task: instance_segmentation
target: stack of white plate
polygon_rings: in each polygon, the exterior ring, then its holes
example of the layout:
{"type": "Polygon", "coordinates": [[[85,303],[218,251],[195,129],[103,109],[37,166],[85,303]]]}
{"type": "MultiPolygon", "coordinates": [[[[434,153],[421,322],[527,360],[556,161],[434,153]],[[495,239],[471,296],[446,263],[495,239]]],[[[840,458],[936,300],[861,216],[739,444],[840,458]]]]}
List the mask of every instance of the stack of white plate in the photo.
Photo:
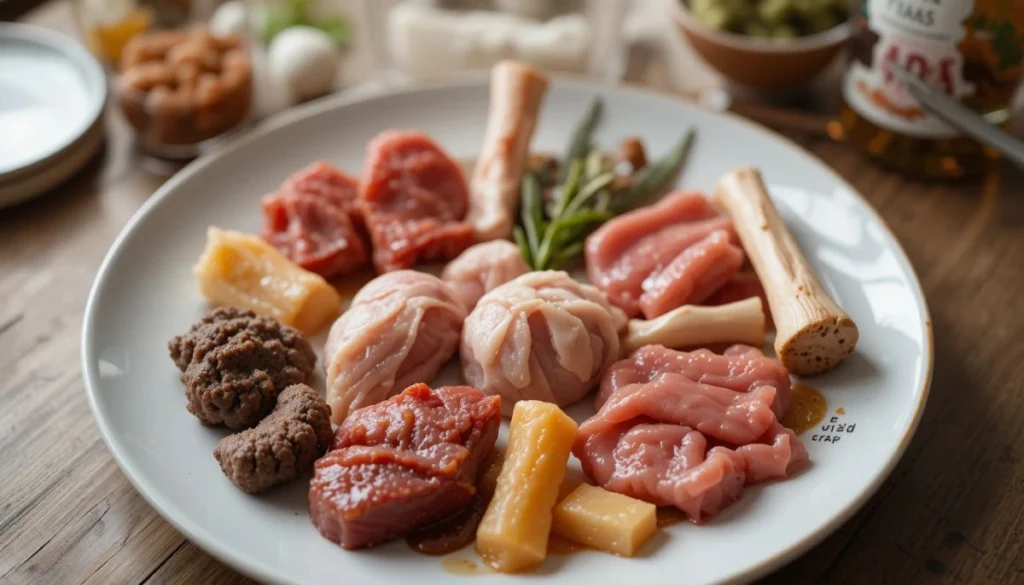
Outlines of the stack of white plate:
{"type": "Polygon", "coordinates": [[[107,92],[106,78],[102,67],[83,47],[73,40],[42,28],[0,22],[0,207],[9,206],[49,191],[81,169],[102,146],[104,137],[103,113],[107,92]]]}

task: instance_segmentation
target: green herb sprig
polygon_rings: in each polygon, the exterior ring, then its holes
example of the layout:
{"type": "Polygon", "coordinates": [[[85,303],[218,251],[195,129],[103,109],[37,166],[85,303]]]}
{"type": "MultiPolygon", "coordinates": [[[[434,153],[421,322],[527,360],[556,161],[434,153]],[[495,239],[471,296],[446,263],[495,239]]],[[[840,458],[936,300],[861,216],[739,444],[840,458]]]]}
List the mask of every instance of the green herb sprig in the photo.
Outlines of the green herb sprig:
{"type": "Polygon", "coordinates": [[[521,183],[520,220],[514,231],[514,238],[527,264],[534,270],[556,269],[582,255],[586,236],[604,222],[618,214],[646,203],[662,192],[681,168],[691,148],[695,132],[688,129],[678,144],[663,158],[634,172],[624,186],[616,187],[615,161],[593,145],[593,135],[603,111],[603,102],[598,98],[591,103],[573,133],[559,172],[560,186],[555,186],[555,197],[545,205],[542,177],[532,171],[524,174],[521,183]]]}

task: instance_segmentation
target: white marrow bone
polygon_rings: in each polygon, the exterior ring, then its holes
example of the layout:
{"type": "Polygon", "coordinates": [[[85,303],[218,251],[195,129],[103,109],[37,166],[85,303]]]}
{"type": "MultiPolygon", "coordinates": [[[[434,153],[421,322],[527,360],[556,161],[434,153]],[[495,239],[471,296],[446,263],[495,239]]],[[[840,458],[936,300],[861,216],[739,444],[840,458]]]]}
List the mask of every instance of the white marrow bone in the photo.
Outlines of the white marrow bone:
{"type": "Polygon", "coordinates": [[[549,81],[544,74],[528,66],[512,61],[503,61],[492,67],[488,122],[482,151],[471,176],[469,207],[466,219],[473,229],[478,242],[511,237],[520,196],[520,179],[526,167],[530,142],[549,81]]]}
{"type": "Polygon", "coordinates": [[[642,346],[655,344],[674,349],[701,346],[716,343],[741,343],[758,347],[763,343],[765,329],[765,318],[760,298],[754,297],[719,306],[702,306],[684,305],[652,320],[631,319],[623,339],[624,352],[631,353],[642,346]]]}
{"type": "Polygon", "coordinates": [[[801,375],[813,375],[834,368],[851,354],[858,340],[857,325],[827,294],[786,227],[769,197],[759,171],[750,167],[731,172],[721,179],[716,187],[715,198],[731,218],[740,240],[764,288],[776,329],[775,349],[780,360],[791,372],[801,375]]]}

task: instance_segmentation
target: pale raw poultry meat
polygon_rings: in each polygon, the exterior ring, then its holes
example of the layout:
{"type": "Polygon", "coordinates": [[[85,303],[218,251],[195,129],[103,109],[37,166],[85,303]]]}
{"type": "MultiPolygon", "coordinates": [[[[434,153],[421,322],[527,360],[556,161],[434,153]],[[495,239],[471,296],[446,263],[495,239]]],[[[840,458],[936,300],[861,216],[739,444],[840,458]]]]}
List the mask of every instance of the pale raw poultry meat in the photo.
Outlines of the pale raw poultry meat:
{"type": "Polygon", "coordinates": [[[544,271],[527,273],[485,294],[466,320],[461,341],[461,361],[464,381],[488,394],[501,394],[503,412],[508,415],[518,400],[541,400],[565,406],[578,401],[597,385],[601,373],[619,358],[620,346],[619,336],[626,323],[624,314],[609,303],[602,293],[592,286],[579,283],[563,271],[544,271]]]}
{"type": "Polygon", "coordinates": [[[464,221],[468,203],[468,186],[461,167],[434,142],[422,133],[392,130],[381,133],[369,143],[357,205],[372,240],[374,265],[379,273],[410,268],[419,263],[453,258],[473,243],[472,228],[464,221]]]}
{"type": "Polygon", "coordinates": [[[725,230],[716,230],[678,254],[668,265],[648,276],[642,284],[643,292],[638,300],[642,313],[649,318],[655,318],[685,304],[698,304],[704,302],[729,281],[743,263],[744,255],[739,247],[730,243],[729,233],[725,230]]]}
{"type": "Polygon", "coordinates": [[[518,246],[506,240],[495,240],[474,245],[447,264],[440,277],[453,287],[467,310],[472,310],[483,295],[493,289],[531,270],[523,258],[518,246]]]}
{"type": "Polygon", "coordinates": [[[705,350],[679,353],[660,346],[646,346],[629,358],[616,363],[605,373],[597,400],[598,412],[581,425],[573,450],[588,477],[604,488],[660,505],[671,505],[683,510],[693,522],[705,521],[741,497],[743,486],[763,481],[786,478],[806,466],[809,457],[797,436],[778,422],[777,415],[783,414],[780,389],[788,396],[789,380],[787,372],[754,348],[735,345],[722,357],[705,350]]]}
{"type": "Polygon", "coordinates": [[[369,261],[369,249],[360,232],[361,218],[354,208],[359,186],[359,180],[320,160],[290,176],[276,192],[264,196],[261,201],[264,223],[261,234],[265,240],[298,265],[327,278],[339,277],[357,271],[369,261]]]}
{"type": "Polygon", "coordinates": [[[416,384],[384,402],[356,411],[337,430],[329,453],[315,463],[315,473],[309,489],[310,518],[323,536],[347,549],[367,547],[443,519],[466,507],[475,494],[477,481],[496,440],[501,419],[499,397],[488,397],[475,389],[462,386],[431,389],[424,384],[416,384]]]}
{"type": "Polygon", "coordinates": [[[739,270],[744,257],[728,218],[721,215],[701,193],[676,193],[668,196],[656,204],[641,208],[608,221],[587,238],[585,246],[586,265],[590,281],[607,295],[609,299],[632,317],[643,313],[646,318],[652,319],[684,304],[698,304],[711,296],[739,270]],[[717,235],[720,230],[728,237],[717,235]]]}
{"type": "Polygon", "coordinates": [[[472,226],[477,242],[511,237],[520,200],[520,180],[526,168],[530,143],[548,85],[548,78],[537,69],[516,62],[504,61],[492,67],[489,113],[484,142],[471,178],[469,206],[467,222],[472,226]]]}
{"type": "Polygon", "coordinates": [[[376,278],[361,289],[353,299],[349,308],[332,326],[326,343],[324,356],[327,376],[327,401],[332,410],[332,421],[338,425],[355,409],[383,401],[411,384],[431,381],[442,365],[456,352],[466,311],[451,287],[433,275],[414,271],[396,271],[376,278]]]}
{"type": "Polygon", "coordinates": [[[600,389],[595,398],[595,408],[599,410],[611,395],[621,389],[634,384],[649,382],[666,373],[680,374],[694,382],[725,388],[736,392],[749,393],[762,386],[771,386],[775,391],[775,399],[771,407],[777,418],[781,418],[788,408],[791,392],[791,382],[788,371],[776,360],[767,357],[757,348],[741,345],[730,346],[721,356],[705,349],[687,352],[673,350],[657,345],[648,345],[639,349],[628,358],[615,363],[603,376],[600,389]]]}

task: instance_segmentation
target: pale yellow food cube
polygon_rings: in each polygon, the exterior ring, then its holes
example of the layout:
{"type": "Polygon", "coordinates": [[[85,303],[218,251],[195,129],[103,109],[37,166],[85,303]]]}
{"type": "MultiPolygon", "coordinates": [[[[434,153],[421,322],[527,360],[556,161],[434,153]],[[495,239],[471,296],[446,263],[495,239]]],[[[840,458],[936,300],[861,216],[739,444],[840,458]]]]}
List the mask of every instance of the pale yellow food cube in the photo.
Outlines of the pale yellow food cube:
{"type": "Polygon", "coordinates": [[[330,323],[340,312],[341,299],[336,290],[321,277],[296,265],[269,244],[256,236],[211,227],[208,231],[207,246],[194,268],[200,293],[213,304],[251,310],[258,314],[274,318],[307,334],[314,333],[330,323]]]}
{"type": "Polygon", "coordinates": [[[556,506],[553,518],[553,529],[556,534],[589,547],[627,557],[631,556],[657,531],[656,505],[587,484],[582,484],[556,506]]]}
{"type": "Polygon", "coordinates": [[[494,495],[482,519],[477,532],[477,550],[489,566],[501,572],[519,572],[539,565],[546,556],[554,507],[565,472],[566,463],[577,432],[577,424],[554,404],[538,401],[521,401],[515,404],[510,424],[508,445],[494,495]]]}

